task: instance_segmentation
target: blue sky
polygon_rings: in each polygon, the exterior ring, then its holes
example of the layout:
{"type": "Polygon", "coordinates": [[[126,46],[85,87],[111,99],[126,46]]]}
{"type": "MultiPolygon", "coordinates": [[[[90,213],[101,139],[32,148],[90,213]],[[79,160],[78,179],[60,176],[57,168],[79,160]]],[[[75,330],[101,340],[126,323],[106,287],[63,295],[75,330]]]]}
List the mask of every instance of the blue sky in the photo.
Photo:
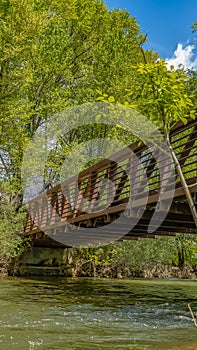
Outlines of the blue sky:
{"type": "Polygon", "coordinates": [[[135,16],[143,34],[148,34],[149,42],[145,47],[147,48],[151,48],[159,53],[159,55],[165,59],[175,60],[170,62],[177,64],[181,63],[186,66],[193,66],[197,69],[197,57],[193,45],[195,36],[192,32],[191,24],[195,21],[197,21],[197,0],[121,0],[105,0],[106,5],[111,9],[116,8],[126,8],[130,13],[132,17],[135,16]]]}

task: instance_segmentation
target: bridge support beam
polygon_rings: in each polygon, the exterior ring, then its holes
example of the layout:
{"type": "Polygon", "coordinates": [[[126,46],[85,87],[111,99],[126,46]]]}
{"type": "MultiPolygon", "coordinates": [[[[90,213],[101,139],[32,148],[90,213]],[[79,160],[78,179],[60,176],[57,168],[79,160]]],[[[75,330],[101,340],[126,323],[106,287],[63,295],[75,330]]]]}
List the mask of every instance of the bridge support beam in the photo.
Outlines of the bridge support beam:
{"type": "Polygon", "coordinates": [[[72,277],[72,268],[69,263],[70,259],[71,248],[65,248],[59,247],[55,248],[41,247],[31,247],[26,249],[26,250],[20,257],[17,261],[14,262],[11,273],[18,276],[58,276],[72,277]]]}

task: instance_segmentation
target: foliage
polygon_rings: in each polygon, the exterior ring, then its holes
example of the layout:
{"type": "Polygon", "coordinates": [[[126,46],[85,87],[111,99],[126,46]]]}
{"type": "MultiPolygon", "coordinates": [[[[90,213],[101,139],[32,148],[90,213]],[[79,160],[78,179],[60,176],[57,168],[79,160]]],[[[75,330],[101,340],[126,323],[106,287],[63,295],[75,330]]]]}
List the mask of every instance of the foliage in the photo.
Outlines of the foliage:
{"type": "Polygon", "coordinates": [[[17,213],[14,207],[14,203],[11,202],[8,194],[4,192],[5,193],[1,193],[0,206],[0,257],[11,258],[16,256],[22,252],[24,248],[24,239],[17,234],[22,232],[26,214],[20,209],[17,213]]]}
{"type": "Polygon", "coordinates": [[[187,123],[186,115],[195,118],[194,113],[191,112],[193,105],[191,97],[187,89],[187,83],[188,78],[184,71],[180,69],[176,70],[175,71],[173,65],[170,70],[167,67],[166,63],[161,59],[154,63],[145,63],[132,67],[137,71],[138,77],[133,84],[132,89],[128,89],[128,92],[126,96],[128,102],[135,102],[137,109],[149,118],[152,122],[157,124],[161,129],[167,124],[168,129],[175,123],[180,120],[184,123],[187,123]]]}
{"type": "Polygon", "coordinates": [[[187,82],[188,93],[190,96],[192,100],[194,107],[197,108],[197,71],[192,70],[188,70],[187,73],[188,78],[189,78],[187,82]]]}
{"type": "Polygon", "coordinates": [[[159,237],[156,239],[140,239],[139,241],[125,242],[124,247],[122,254],[121,260],[127,261],[134,269],[141,270],[145,268],[152,268],[155,266],[159,267],[161,265],[171,265],[173,261],[175,253],[175,249],[173,240],[165,237],[159,237]]]}
{"type": "MultiPolygon", "coordinates": [[[[126,105],[132,108],[135,108],[156,124],[162,129],[166,123],[169,128],[178,121],[187,122],[186,115],[195,118],[194,111],[192,110],[193,106],[191,91],[188,88],[188,82],[190,79],[182,69],[176,70],[175,71],[173,65],[170,70],[167,68],[167,64],[161,59],[156,62],[150,62],[140,63],[131,67],[135,72],[135,79],[132,83],[130,88],[126,88],[126,94],[122,96],[118,102],[126,105]]],[[[115,102],[115,98],[99,91],[98,90],[99,96],[97,99],[103,101],[111,103],[115,102]]],[[[193,78],[190,83],[190,85],[193,81],[193,78]]]]}
{"type": "Polygon", "coordinates": [[[196,236],[179,234],[175,237],[158,237],[155,239],[141,239],[137,241],[127,241],[119,243],[115,243],[105,246],[97,248],[74,248],[72,254],[72,260],[74,267],[74,275],[80,276],[121,277],[141,277],[148,276],[153,277],[174,276],[173,267],[181,272],[187,264],[189,266],[191,271],[196,270],[197,262],[197,243],[196,236]]]}
{"type": "Polygon", "coordinates": [[[176,263],[179,267],[182,270],[187,263],[194,267],[195,269],[197,262],[197,243],[195,235],[191,235],[177,234],[177,236],[175,240],[175,243],[177,251],[177,258],[176,263]]]}
{"type": "Polygon", "coordinates": [[[84,276],[93,276],[95,277],[102,274],[98,273],[107,267],[107,270],[112,272],[113,269],[112,266],[118,259],[117,254],[119,250],[118,250],[117,246],[113,244],[109,244],[101,247],[87,248],[74,248],[72,252],[72,260],[74,267],[74,275],[77,276],[79,275],[84,276]]]}
{"type": "MultiPolygon", "coordinates": [[[[125,85],[134,78],[130,69],[130,65],[142,60],[141,46],[145,38],[139,31],[139,27],[135,18],[131,18],[128,12],[119,10],[109,11],[102,1],[96,0],[89,0],[49,1],[25,0],[21,2],[17,0],[6,0],[1,4],[0,27],[0,101],[1,105],[0,118],[0,135],[2,147],[0,149],[0,161],[2,172],[1,177],[13,185],[17,193],[21,188],[21,180],[20,176],[21,164],[25,148],[38,129],[55,114],[68,107],[81,104],[88,101],[94,101],[97,89],[104,89],[117,96],[121,95],[125,85]]],[[[66,141],[68,147],[73,141],[80,140],[93,132],[91,128],[87,128],[86,133],[78,131],[72,133],[66,141]]],[[[154,60],[156,56],[151,53],[146,53],[154,60]]],[[[101,130],[100,135],[106,132],[101,130]]]]}

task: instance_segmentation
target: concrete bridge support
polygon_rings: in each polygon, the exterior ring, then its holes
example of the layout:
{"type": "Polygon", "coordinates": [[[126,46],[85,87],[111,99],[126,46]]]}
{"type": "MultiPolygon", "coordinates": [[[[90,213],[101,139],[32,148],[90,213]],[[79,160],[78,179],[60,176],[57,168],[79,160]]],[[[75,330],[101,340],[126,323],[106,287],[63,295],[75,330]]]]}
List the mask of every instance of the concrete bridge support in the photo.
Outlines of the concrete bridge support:
{"type": "Polygon", "coordinates": [[[59,276],[72,277],[72,268],[70,264],[71,248],[57,247],[58,248],[38,247],[28,247],[25,251],[13,264],[10,274],[14,275],[23,276],[59,276]]]}

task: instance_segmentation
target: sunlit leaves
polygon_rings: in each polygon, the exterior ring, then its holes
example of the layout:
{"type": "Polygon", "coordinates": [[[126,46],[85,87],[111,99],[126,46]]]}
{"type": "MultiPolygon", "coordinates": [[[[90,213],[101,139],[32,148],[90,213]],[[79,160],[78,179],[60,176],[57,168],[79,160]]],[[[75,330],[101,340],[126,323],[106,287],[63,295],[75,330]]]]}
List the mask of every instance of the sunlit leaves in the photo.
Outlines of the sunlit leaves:
{"type": "Polygon", "coordinates": [[[188,78],[183,70],[168,69],[166,63],[159,59],[156,63],[146,63],[137,65],[132,69],[135,69],[138,75],[138,79],[136,79],[132,87],[131,93],[128,88],[127,99],[129,101],[137,101],[137,108],[152,121],[162,127],[162,125],[167,124],[169,128],[176,121],[182,120],[183,124],[187,122],[187,117],[192,109],[193,106],[192,97],[188,92],[187,87],[187,82],[188,78]]]}

